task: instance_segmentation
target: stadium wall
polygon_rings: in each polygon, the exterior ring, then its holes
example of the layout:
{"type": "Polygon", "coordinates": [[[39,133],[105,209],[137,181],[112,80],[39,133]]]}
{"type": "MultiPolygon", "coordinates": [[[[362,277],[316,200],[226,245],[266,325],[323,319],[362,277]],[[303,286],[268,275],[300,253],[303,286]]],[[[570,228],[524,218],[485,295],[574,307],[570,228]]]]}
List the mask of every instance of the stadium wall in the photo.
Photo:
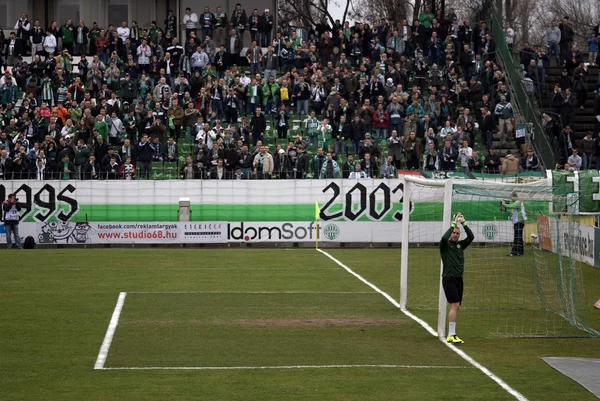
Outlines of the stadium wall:
{"type": "MultiPolygon", "coordinates": [[[[192,180],[134,181],[6,181],[0,184],[0,201],[5,200],[9,193],[16,193],[21,205],[21,236],[33,235],[39,244],[216,244],[239,243],[314,243],[317,234],[315,200],[319,206],[319,238],[322,244],[359,243],[399,244],[402,240],[400,226],[403,216],[402,203],[405,185],[404,178],[387,180],[330,180],[240,181],[192,180]],[[178,206],[180,198],[190,198],[191,221],[179,223],[178,206]]],[[[453,209],[466,213],[478,243],[509,244],[512,240],[512,225],[508,213],[499,210],[497,199],[478,198],[476,202],[458,195],[453,198],[453,209]]],[[[412,195],[410,242],[432,244],[438,242],[445,228],[441,223],[443,206],[443,192],[422,191],[412,195]]],[[[571,252],[575,258],[593,265],[600,265],[600,230],[582,223],[577,235],[554,239],[549,250],[558,253],[571,252]]],[[[539,213],[548,215],[552,204],[547,201],[526,201],[529,218],[526,240],[530,242],[532,233],[536,233],[539,213]]],[[[546,217],[551,225],[568,223],[546,217]]],[[[0,241],[4,240],[4,227],[0,223],[0,241]]],[[[570,232],[566,227],[558,232],[570,232]]]]}

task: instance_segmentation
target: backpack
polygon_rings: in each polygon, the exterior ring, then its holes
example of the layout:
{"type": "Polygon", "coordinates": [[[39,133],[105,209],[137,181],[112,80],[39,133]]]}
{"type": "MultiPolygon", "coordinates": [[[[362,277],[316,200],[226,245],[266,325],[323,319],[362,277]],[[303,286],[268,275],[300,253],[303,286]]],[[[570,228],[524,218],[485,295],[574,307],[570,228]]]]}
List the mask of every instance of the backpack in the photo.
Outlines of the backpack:
{"type": "Polygon", "coordinates": [[[281,99],[282,101],[286,101],[290,99],[289,98],[288,88],[284,87],[282,88],[280,88],[281,99]]]}
{"type": "Polygon", "coordinates": [[[37,246],[33,237],[31,236],[27,236],[25,239],[23,246],[24,249],[35,249],[37,246]]]}

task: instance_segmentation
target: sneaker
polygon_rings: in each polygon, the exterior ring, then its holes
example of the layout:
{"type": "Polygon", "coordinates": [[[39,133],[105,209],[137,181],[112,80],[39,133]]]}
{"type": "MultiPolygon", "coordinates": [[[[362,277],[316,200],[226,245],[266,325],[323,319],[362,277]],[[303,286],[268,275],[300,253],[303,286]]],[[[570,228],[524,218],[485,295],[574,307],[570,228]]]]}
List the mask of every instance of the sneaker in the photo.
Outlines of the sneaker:
{"type": "Polygon", "coordinates": [[[460,339],[457,335],[452,335],[454,336],[449,336],[447,337],[447,341],[448,343],[463,344],[464,342],[464,341],[460,339]]]}

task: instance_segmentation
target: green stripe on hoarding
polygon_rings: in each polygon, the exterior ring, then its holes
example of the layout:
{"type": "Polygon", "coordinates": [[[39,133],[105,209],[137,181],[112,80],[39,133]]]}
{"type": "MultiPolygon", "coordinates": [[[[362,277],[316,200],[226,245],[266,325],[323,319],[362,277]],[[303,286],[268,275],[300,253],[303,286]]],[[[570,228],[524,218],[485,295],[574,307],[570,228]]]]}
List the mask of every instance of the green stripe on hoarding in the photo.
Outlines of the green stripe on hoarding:
{"type": "MultiPolygon", "coordinates": [[[[191,207],[191,221],[210,222],[217,221],[276,222],[313,221],[315,217],[315,204],[238,205],[194,204],[191,207]]],[[[80,205],[79,211],[72,217],[70,221],[109,222],[170,222],[178,220],[178,205],[136,205],[112,204],[110,205],[80,205]]],[[[460,212],[465,215],[468,220],[477,221],[510,220],[510,213],[499,211],[499,202],[464,202],[453,202],[453,213],[460,212]]],[[[438,202],[416,203],[411,216],[411,221],[441,221],[444,203],[438,202]]],[[[525,202],[530,221],[535,220],[535,215],[539,213],[548,213],[548,203],[541,201],[525,202]]],[[[380,221],[389,222],[399,221],[393,217],[403,206],[396,202],[380,221]]],[[[354,221],[376,221],[369,217],[369,207],[359,215],[360,206],[356,203],[351,212],[360,216],[354,221]]],[[[334,204],[323,213],[330,215],[343,209],[343,204],[334,204]]],[[[380,203],[374,212],[381,212],[382,207],[380,203]]],[[[25,221],[33,221],[32,212],[25,221]]],[[[349,218],[335,218],[334,220],[353,220],[349,218]]],[[[51,220],[56,220],[54,214],[51,220]]]]}

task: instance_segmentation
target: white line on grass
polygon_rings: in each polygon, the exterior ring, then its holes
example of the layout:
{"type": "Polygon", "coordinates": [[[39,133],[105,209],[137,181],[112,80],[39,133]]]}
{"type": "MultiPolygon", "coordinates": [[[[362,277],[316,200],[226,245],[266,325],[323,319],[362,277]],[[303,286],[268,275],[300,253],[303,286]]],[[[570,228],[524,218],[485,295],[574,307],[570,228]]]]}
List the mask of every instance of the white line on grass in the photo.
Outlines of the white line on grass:
{"type": "Polygon", "coordinates": [[[182,270],[180,271],[211,270],[217,271],[224,270],[244,270],[248,271],[263,270],[271,271],[272,270],[307,271],[312,270],[335,270],[335,268],[296,267],[292,268],[256,267],[249,267],[245,266],[235,267],[137,267],[133,266],[130,268],[76,268],[59,268],[53,270],[76,271],[128,271],[132,269],[144,271],[175,271],[182,270]]]}
{"type": "Polygon", "coordinates": [[[348,291],[325,291],[321,292],[317,291],[129,291],[128,294],[318,294],[373,294],[373,292],[367,291],[360,291],[356,292],[348,291]]]}
{"type": "MultiPolygon", "coordinates": [[[[479,363],[463,351],[452,345],[444,341],[440,341],[445,345],[474,367],[478,369],[499,385],[506,391],[520,401],[528,401],[528,399],[501,379],[488,369],[479,363]]],[[[389,295],[371,283],[325,251],[318,249],[316,249],[341,267],[378,293],[385,297],[388,301],[398,308],[400,308],[400,304],[389,295]]],[[[437,337],[437,332],[427,323],[406,310],[401,309],[404,314],[418,323],[433,336],[437,337]]]]}
{"type": "Polygon", "coordinates": [[[208,366],[204,367],[122,367],[102,368],[102,370],[257,370],[280,369],[324,369],[347,368],[394,368],[399,369],[403,368],[410,369],[471,369],[471,367],[465,366],[438,366],[416,365],[379,365],[360,364],[356,365],[307,365],[285,366],[230,366],[212,367],[208,366]]]}
{"type": "Polygon", "coordinates": [[[95,364],[94,369],[104,369],[105,362],[116,330],[127,293],[122,291],[120,294],[107,330],[96,361],[95,364]]]}

